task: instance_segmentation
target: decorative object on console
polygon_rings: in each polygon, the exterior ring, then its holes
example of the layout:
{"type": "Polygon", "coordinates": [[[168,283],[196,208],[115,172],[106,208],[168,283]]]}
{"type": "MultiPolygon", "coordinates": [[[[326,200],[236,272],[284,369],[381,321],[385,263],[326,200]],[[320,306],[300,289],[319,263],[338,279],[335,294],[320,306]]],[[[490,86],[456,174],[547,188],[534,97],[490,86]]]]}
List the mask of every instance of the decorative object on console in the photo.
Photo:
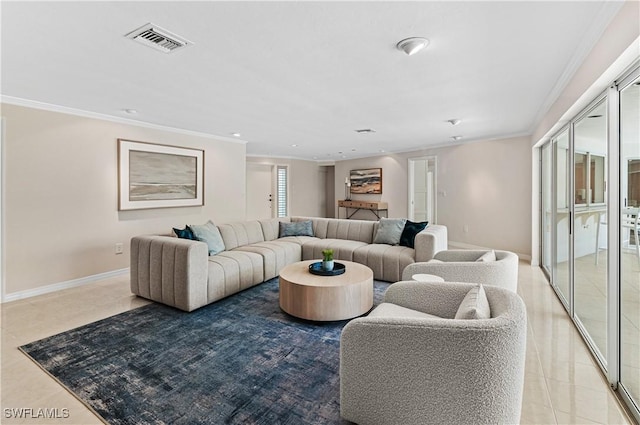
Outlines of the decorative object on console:
{"type": "Polygon", "coordinates": [[[200,206],[204,205],[204,150],[199,150],[118,139],[119,200],[118,206],[119,210],[128,210],[169,207],[200,206]]]}
{"type": "Polygon", "coordinates": [[[421,222],[415,222],[408,220],[406,220],[405,226],[402,232],[399,243],[401,246],[405,246],[410,248],[414,248],[415,238],[416,235],[427,227],[429,221],[421,222]]]}
{"type": "Polygon", "coordinates": [[[348,176],[345,179],[345,200],[349,200],[351,199],[350,195],[351,191],[351,183],[348,176]]]}
{"type": "Polygon", "coordinates": [[[382,194],[382,168],[370,168],[368,169],[361,169],[351,170],[350,172],[351,194],[382,194]]]}
{"type": "Polygon", "coordinates": [[[322,264],[322,269],[326,271],[332,271],[334,267],[334,253],[333,249],[326,249],[322,250],[323,259],[322,264]]]}

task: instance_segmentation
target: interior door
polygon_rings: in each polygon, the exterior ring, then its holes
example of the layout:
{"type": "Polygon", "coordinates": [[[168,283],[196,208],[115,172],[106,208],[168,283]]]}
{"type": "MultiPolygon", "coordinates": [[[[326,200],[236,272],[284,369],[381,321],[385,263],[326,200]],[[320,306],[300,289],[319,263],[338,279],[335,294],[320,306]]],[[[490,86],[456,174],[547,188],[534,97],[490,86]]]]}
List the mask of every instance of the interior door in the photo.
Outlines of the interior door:
{"type": "Polygon", "coordinates": [[[408,215],[409,219],[416,221],[427,221],[434,224],[436,219],[435,191],[436,185],[436,161],[435,157],[424,157],[422,158],[413,158],[409,159],[409,202],[408,215]]]}
{"type": "Polygon", "coordinates": [[[273,166],[268,164],[261,164],[247,163],[247,176],[246,180],[247,184],[246,210],[247,220],[252,220],[269,218],[273,217],[273,166]]]}

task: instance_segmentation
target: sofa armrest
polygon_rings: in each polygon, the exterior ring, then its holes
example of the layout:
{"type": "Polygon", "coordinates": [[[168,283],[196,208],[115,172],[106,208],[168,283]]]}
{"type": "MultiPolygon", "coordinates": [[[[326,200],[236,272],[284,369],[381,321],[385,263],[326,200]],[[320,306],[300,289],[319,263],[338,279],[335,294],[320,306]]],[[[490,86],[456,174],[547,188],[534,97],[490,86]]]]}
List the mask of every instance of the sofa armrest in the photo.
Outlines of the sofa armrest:
{"type": "Polygon", "coordinates": [[[133,293],[142,297],[176,307],[189,312],[208,303],[207,285],[208,271],[208,248],[206,243],[166,236],[136,236],[131,239],[130,262],[130,286],[133,293]]]}
{"type": "Polygon", "coordinates": [[[415,252],[415,262],[423,262],[432,259],[437,252],[448,249],[448,242],[447,227],[442,225],[430,225],[416,235],[414,244],[415,252]]]}

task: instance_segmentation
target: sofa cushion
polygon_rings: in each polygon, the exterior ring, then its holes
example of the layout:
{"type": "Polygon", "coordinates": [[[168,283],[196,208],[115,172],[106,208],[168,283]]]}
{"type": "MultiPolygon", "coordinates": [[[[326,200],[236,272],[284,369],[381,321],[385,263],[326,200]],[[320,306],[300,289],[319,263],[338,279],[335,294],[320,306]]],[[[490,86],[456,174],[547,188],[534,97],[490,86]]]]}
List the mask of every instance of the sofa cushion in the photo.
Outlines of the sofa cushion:
{"type": "Polygon", "coordinates": [[[281,217],[279,218],[263,219],[258,221],[262,228],[264,237],[264,241],[270,241],[275,240],[279,238],[279,226],[281,222],[290,223],[290,217],[281,217]]]}
{"type": "Polygon", "coordinates": [[[373,270],[375,279],[391,282],[397,282],[405,267],[414,262],[415,251],[413,249],[397,245],[393,246],[384,244],[369,244],[361,247],[356,250],[353,255],[353,261],[367,266],[373,270]]]}
{"type": "Polygon", "coordinates": [[[286,266],[295,262],[301,261],[301,245],[294,242],[277,240],[251,244],[238,247],[233,251],[241,251],[254,253],[259,255],[263,258],[264,279],[265,281],[278,276],[281,269],[286,266]]]}
{"type": "Polygon", "coordinates": [[[263,260],[259,254],[249,252],[235,251],[225,251],[213,256],[209,256],[208,267],[207,296],[210,303],[260,283],[264,281],[263,260]]]}
{"type": "Polygon", "coordinates": [[[324,239],[337,239],[357,241],[367,243],[373,243],[374,228],[378,223],[373,221],[359,220],[333,219],[324,218],[292,217],[291,220],[292,222],[312,220],[313,231],[315,236],[324,239]]]}
{"type": "Polygon", "coordinates": [[[457,311],[454,319],[488,319],[491,317],[490,308],[483,285],[480,284],[474,287],[466,294],[457,311]]]}
{"type": "Polygon", "coordinates": [[[184,229],[174,228],[173,229],[174,234],[179,238],[191,240],[197,240],[197,238],[196,238],[191,230],[187,224],[184,229]]]}
{"type": "Polygon", "coordinates": [[[414,248],[415,238],[416,235],[427,227],[428,223],[427,221],[423,222],[415,222],[407,220],[401,235],[399,244],[406,247],[414,248]]]}
{"type": "Polygon", "coordinates": [[[368,245],[366,243],[352,240],[332,239],[315,239],[307,242],[302,245],[302,260],[306,260],[323,259],[322,250],[330,248],[334,250],[334,260],[339,260],[354,261],[354,252],[359,248],[366,246],[368,245]]]}
{"type": "Polygon", "coordinates": [[[250,221],[225,224],[218,226],[227,250],[231,250],[237,247],[254,243],[264,242],[264,236],[261,224],[257,221],[250,221]]]}
{"type": "Polygon", "coordinates": [[[197,240],[207,243],[209,255],[215,255],[225,250],[225,244],[221,236],[219,229],[209,220],[205,225],[190,225],[189,227],[197,240]]]}
{"type": "Polygon", "coordinates": [[[406,219],[388,219],[384,217],[380,219],[374,239],[372,243],[379,244],[398,245],[406,223],[406,219]]]}
{"type": "Polygon", "coordinates": [[[287,223],[281,222],[279,225],[279,237],[298,236],[314,236],[312,225],[312,223],[309,219],[308,221],[302,221],[291,223],[287,223]]]}
{"type": "Polygon", "coordinates": [[[390,303],[382,303],[368,314],[368,317],[397,318],[412,318],[435,319],[442,319],[441,317],[411,309],[390,303]]]}

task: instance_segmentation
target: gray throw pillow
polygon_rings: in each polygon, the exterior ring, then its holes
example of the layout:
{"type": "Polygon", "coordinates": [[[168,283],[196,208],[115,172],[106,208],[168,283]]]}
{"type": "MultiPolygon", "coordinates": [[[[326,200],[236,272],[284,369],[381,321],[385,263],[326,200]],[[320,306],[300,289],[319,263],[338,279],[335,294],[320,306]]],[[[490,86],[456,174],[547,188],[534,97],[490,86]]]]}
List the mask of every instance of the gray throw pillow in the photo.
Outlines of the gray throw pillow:
{"type": "Polygon", "coordinates": [[[292,222],[291,223],[281,222],[279,224],[279,237],[296,236],[314,236],[312,225],[312,221],[308,221],[292,222]]]}
{"type": "Polygon", "coordinates": [[[406,223],[406,219],[393,219],[381,218],[379,222],[377,231],[373,243],[378,244],[398,245],[406,223]]]}
{"type": "Polygon", "coordinates": [[[209,255],[215,255],[225,250],[225,245],[219,230],[210,220],[205,225],[188,225],[197,240],[207,243],[209,252],[209,255]]]}
{"type": "Polygon", "coordinates": [[[459,307],[455,316],[455,319],[490,319],[490,307],[482,284],[473,287],[466,295],[459,307]]]}

